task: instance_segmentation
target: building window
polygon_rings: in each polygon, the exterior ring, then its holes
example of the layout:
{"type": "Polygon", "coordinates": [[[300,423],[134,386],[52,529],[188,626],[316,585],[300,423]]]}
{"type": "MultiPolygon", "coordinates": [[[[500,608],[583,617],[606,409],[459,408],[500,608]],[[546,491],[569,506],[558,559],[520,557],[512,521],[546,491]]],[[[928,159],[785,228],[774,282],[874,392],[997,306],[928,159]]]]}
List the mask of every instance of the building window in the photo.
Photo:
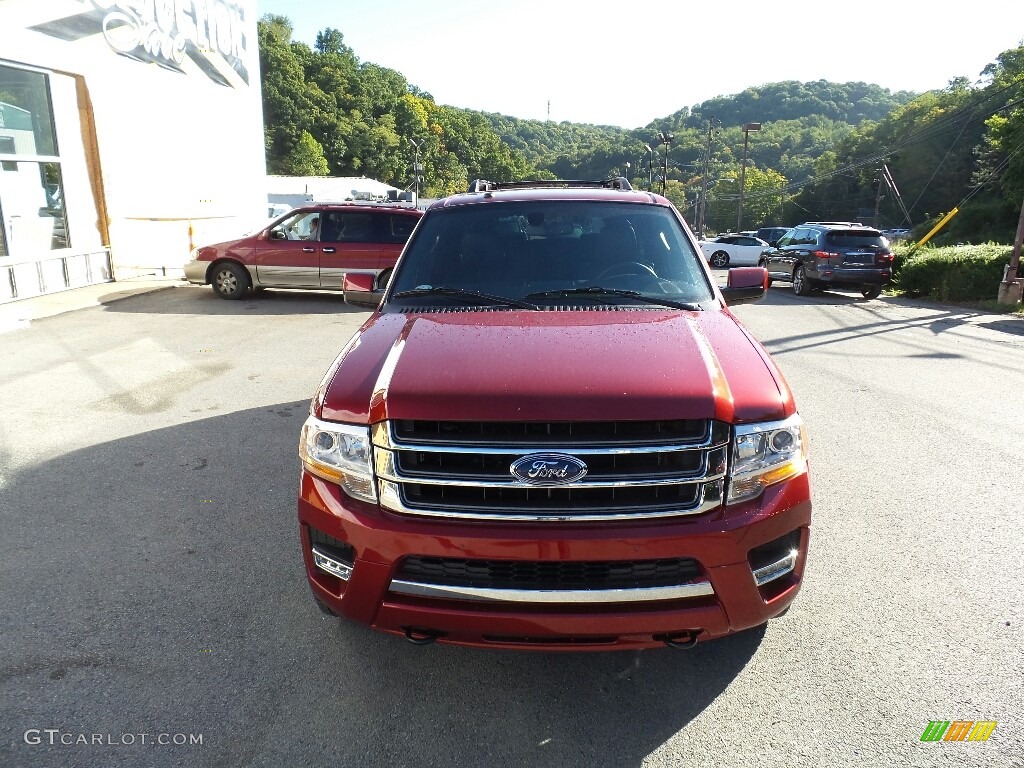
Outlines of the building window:
{"type": "Polygon", "coordinates": [[[0,65],[0,258],[7,256],[20,257],[70,247],[64,205],[63,180],[53,120],[48,78],[47,74],[0,65]]]}

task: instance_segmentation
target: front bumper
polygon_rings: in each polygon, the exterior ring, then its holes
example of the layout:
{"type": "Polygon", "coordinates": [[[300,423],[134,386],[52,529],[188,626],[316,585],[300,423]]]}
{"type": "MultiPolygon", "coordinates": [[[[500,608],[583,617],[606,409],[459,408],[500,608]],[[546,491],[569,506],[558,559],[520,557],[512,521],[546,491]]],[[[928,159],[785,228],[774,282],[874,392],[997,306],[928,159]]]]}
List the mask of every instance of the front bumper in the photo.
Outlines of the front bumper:
{"type": "Polygon", "coordinates": [[[859,286],[866,285],[878,285],[883,286],[891,283],[891,269],[868,267],[861,268],[845,267],[827,268],[819,267],[818,272],[814,279],[830,284],[859,286]]]}
{"type": "Polygon", "coordinates": [[[211,263],[210,261],[201,261],[192,259],[184,265],[184,274],[185,278],[189,283],[201,285],[207,284],[207,271],[211,263]]]}
{"type": "Polygon", "coordinates": [[[337,614],[388,632],[480,647],[590,650],[631,649],[662,646],[666,638],[710,639],[763,624],[789,607],[801,586],[808,547],[811,506],[807,474],[769,488],[759,499],[692,518],[622,524],[551,523],[545,524],[488,524],[406,518],[349,498],[338,487],[302,471],[298,507],[301,541],[308,580],[316,598],[337,614]],[[672,592],[626,590],[570,595],[523,591],[497,592],[424,589],[399,577],[399,567],[409,555],[433,558],[543,563],[644,561],[690,557],[699,563],[701,574],[672,592]],[[333,573],[315,564],[311,530],[352,546],[350,569],[333,573]],[[752,550],[790,535],[796,543],[792,560],[775,576],[770,568],[755,569],[748,557],[752,550]]]}

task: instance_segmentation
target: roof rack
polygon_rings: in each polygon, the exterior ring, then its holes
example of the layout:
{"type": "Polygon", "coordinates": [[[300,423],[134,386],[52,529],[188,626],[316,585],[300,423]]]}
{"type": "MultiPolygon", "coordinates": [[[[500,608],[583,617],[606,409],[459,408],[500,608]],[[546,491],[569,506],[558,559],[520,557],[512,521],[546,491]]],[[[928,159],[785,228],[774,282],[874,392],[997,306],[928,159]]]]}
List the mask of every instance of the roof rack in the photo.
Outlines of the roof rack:
{"type": "Polygon", "coordinates": [[[514,189],[561,187],[573,188],[602,188],[624,190],[632,190],[632,186],[625,177],[617,177],[601,180],[565,180],[561,179],[541,180],[528,180],[509,182],[496,182],[479,179],[472,181],[469,186],[468,192],[483,192],[514,189]]]}
{"type": "Polygon", "coordinates": [[[804,224],[811,225],[825,225],[838,226],[861,227],[865,227],[869,226],[858,222],[842,221],[809,221],[804,224]]]}

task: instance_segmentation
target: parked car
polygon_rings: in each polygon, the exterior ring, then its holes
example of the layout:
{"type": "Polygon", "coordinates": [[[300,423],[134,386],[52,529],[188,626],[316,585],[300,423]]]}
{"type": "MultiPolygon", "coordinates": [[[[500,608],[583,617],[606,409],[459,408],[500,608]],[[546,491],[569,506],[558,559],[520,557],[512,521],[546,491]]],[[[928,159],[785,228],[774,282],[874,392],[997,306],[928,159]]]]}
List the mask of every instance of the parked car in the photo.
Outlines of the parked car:
{"type": "Polygon", "coordinates": [[[780,239],[789,232],[791,228],[785,227],[764,227],[757,231],[756,236],[773,247],[777,245],[779,239],[780,239]]]}
{"type": "Polygon", "coordinates": [[[911,230],[907,228],[894,228],[892,229],[882,230],[882,234],[890,241],[895,241],[910,238],[911,230]]]}
{"type": "MultiPolygon", "coordinates": [[[[768,274],[757,266],[731,270],[727,288],[719,289],[682,217],[665,197],[634,191],[621,179],[602,182],[475,182],[467,192],[432,203],[411,238],[375,311],[342,349],[315,394],[300,439],[299,535],[308,584],[320,609],[423,644],[438,641],[492,648],[579,650],[681,647],[760,625],[787,610],[800,588],[808,546],[811,506],[804,428],[787,383],[769,356],[726,305],[762,298],[768,274]]],[[[346,276],[346,297],[373,289],[368,274],[346,276]]]]}
{"type": "Polygon", "coordinates": [[[360,272],[376,276],[385,282],[409,236],[422,215],[422,210],[394,205],[360,205],[339,203],[307,205],[287,212],[256,233],[238,239],[197,248],[185,268],[185,279],[194,284],[211,284],[215,293],[225,299],[239,299],[251,288],[298,288],[342,291],[342,274],[360,272]]]}
{"type": "Polygon", "coordinates": [[[705,240],[700,241],[700,247],[705,257],[713,267],[722,268],[730,266],[755,265],[759,263],[762,252],[770,248],[768,243],[758,238],[744,235],[726,234],[709,241],[705,240]]]}
{"type": "Polygon", "coordinates": [[[759,263],[767,269],[772,280],[792,282],[794,293],[804,297],[825,286],[859,290],[866,299],[876,298],[890,280],[893,256],[888,243],[879,230],[852,223],[836,223],[815,222],[799,225],[782,238],[774,249],[767,251],[759,263]]]}

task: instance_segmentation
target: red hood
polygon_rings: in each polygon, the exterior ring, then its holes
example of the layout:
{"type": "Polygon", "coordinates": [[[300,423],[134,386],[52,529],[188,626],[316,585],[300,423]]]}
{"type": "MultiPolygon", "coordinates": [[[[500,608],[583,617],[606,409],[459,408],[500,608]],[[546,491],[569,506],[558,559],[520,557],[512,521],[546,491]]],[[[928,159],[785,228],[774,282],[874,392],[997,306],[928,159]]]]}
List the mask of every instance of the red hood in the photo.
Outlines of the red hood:
{"type": "Polygon", "coordinates": [[[334,421],[376,421],[384,419],[569,421],[713,418],[734,422],[783,419],[795,410],[790,390],[766,354],[728,311],[685,312],[635,311],[499,311],[374,316],[341,354],[322,403],[322,417],[334,421]]]}

